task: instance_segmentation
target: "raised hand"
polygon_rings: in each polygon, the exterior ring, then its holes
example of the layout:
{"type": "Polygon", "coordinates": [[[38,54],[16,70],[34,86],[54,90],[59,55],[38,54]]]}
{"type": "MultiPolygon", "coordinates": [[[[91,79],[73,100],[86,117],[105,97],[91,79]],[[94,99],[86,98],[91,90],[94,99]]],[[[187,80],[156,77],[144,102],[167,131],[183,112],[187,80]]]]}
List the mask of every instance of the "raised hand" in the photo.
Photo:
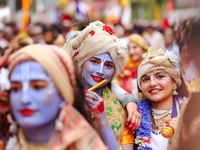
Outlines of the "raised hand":
{"type": "Polygon", "coordinates": [[[98,119],[102,118],[102,114],[104,111],[104,103],[102,98],[96,93],[92,91],[86,91],[85,89],[85,97],[89,104],[89,105],[94,113],[94,116],[98,119]]]}

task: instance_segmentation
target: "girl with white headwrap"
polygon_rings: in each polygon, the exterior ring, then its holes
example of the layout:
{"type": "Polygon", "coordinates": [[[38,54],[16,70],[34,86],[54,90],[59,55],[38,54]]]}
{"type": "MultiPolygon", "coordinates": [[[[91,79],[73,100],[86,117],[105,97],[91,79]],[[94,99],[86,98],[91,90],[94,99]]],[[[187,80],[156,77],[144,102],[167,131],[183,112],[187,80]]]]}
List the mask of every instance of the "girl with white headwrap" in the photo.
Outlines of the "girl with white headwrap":
{"type": "Polygon", "coordinates": [[[142,116],[142,120],[140,126],[136,132],[136,136],[135,143],[139,150],[150,150],[154,149],[164,150],[169,149],[170,144],[170,139],[164,138],[161,133],[162,127],[167,126],[172,127],[176,132],[177,121],[180,110],[180,106],[182,105],[183,99],[179,96],[188,96],[186,91],[185,93],[186,86],[181,80],[180,71],[175,65],[178,61],[177,56],[173,52],[165,51],[161,49],[157,50],[151,46],[146,53],[142,55],[144,60],[143,60],[138,69],[138,83],[139,89],[143,92],[139,93],[141,100],[138,101],[138,108],[142,116]]]}
{"type": "Polygon", "coordinates": [[[118,149],[119,145],[131,145],[131,147],[127,148],[125,146],[122,148],[128,149],[132,149],[132,145],[134,142],[132,133],[134,133],[139,126],[141,118],[140,114],[137,110],[136,99],[134,95],[130,95],[122,89],[115,83],[113,81],[117,76],[123,69],[126,64],[127,59],[125,49],[121,44],[118,38],[114,36],[114,31],[108,26],[99,21],[95,21],[97,22],[90,23],[83,31],[79,31],[75,37],[68,40],[67,41],[63,48],[66,52],[70,54],[74,61],[77,65],[79,70],[82,74],[85,85],[85,91],[104,79],[107,79],[107,82],[92,92],[90,91],[86,91],[86,97],[90,104],[92,108],[99,105],[100,111],[94,116],[99,124],[103,139],[107,139],[103,141],[108,145],[110,149],[118,149]],[[128,120],[127,117],[127,113],[123,108],[120,102],[127,108],[128,114],[128,120]],[[111,126],[112,130],[109,130],[111,126]]]}

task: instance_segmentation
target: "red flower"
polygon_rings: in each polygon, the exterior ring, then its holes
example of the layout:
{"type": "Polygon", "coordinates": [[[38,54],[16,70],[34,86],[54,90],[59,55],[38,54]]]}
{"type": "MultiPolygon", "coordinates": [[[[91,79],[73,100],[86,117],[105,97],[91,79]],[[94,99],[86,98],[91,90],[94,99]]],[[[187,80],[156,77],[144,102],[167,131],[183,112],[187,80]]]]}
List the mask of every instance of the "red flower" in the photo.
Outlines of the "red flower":
{"type": "Polygon", "coordinates": [[[80,53],[78,51],[74,53],[74,56],[78,55],[80,53]]]}
{"type": "Polygon", "coordinates": [[[93,30],[88,33],[91,34],[93,36],[95,32],[95,30],[94,32],[93,30]]]}
{"type": "Polygon", "coordinates": [[[103,30],[107,31],[110,35],[114,35],[114,33],[115,33],[113,29],[105,24],[103,27],[103,30]]]}
{"type": "Polygon", "coordinates": [[[184,103],[182,101],[180,104],[180,109],[182,107],[184,103]]]}
{"type": "Polygon", "coordinates": [[[166,122],[166,126],[169,126],[169,120],[164,121],[166,122]]]}

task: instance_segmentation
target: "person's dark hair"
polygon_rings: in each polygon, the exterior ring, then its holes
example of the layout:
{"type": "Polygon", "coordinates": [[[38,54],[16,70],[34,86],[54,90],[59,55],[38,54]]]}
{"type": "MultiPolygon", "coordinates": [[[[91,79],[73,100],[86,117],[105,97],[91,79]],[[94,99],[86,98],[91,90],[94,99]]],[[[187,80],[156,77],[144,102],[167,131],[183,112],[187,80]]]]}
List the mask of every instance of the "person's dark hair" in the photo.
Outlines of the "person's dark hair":
{"type": "Polygon", "coordinates": [[[0,139],[4,139],[3,140],[5,143],[8,139],[9,135],[9,131],[8,127],[9,129],[9,124],[7,118],[7,114],[9,113],[3,113],[5,114],[0,114],[0,139]]]}
{"type": "Polygon", "coordinates": [[[21,44],[20,42],[18,49],[22,48],[26,46],[31,45],[27,42],[22,42],[21,44]]]}
{"type": "Polygon", "coordinates": [[[183,47],[183,46],[188,45],[187,39],[185,37],[181,42],[180,40],[179,49],[179,53],[181,53],[181,51],[183,47]]]}
{"type": "Polygon", "coordinates": [[[75,95],[75,101],[74,106],[83,116],[93,128],[97,128],[94,125],[93,121],[91,117],[91,113],[92,114],[89,106],[87,101],[85,99],[84,89],[84,85],[82,81],[81,76],[78,72],[76,68],[75,73],[76,77],[77,93],[75,95]]]}
{"type": "Polygon", "coordinates": [[[4,54],[4,49],[0,47],[0,52],[2,57],[4,54]]]}
{"type": "Polygon", "coordinates": [[[196,20],[196,21],[193,25],[190,32],[190,37],[188,37],[189,45],[188,43],[188,48],[190,51],[190,55],[191,59],[193,59],[195,63],[198,70],[200,71],[200,58],[199,60],[200,52],[200,41],[199,43],[200,39],[200,20],[196,20]]]}
{"type": "Polygon", "coordinates": [[[181,82],[181,86],[177,89],[178,95],[178,96],[183,97],[188,97],[189,95],[189,91],[188,93],[187,87],[184,80],[182,76],[182,74],[180,75],[181,77],[180,76],[181,82]]]}

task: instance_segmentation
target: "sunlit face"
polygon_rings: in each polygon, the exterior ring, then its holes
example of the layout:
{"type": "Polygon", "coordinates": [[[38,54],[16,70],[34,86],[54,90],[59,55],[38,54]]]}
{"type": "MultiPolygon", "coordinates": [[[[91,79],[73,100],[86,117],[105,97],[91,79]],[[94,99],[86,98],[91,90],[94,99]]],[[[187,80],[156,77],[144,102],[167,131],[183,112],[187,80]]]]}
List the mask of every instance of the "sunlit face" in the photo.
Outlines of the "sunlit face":
{"type": "Polygon", "coordinates": [[[60,109],[66,104],[64,100],[60,97],[59,92],[54,83],[41,65],[35,62],[31,61],[27,61],[19,64],[12,70],[10,78],[11,82],[10,103],[12,112],[16,120],[19,125],[25,128],[40,127],[53,122],[54,123],[58,115],[60,109]]]}
{"type": "Polygon", "coordinates": [[[95,85],[105,79],[107,79],[107,81],[104,85],[100,86],[102,87],[109,82],[112,78],[114,74],[115,68],[113,61],[110,55],[111,54],[103,53],[105,54],[100,54],[92,57],[84,63],[83,68],[83,76],[85,83],[86,84],[91,87],[95,85]]]}
{"type": "Polygon", "coordinates": [[[173,97],[172,95],[172,91],[173,83],[174,83],[172,79],[167,73],[162,70],[155,70],[155,71],[148,73],[142,77],[141,82],[141,89],[143,92],[146,98],[150,100],[151,102],[155,102],[155,103],[163,101],[169,98],[169,97],[173,97]]]}
{"type": "Polygon", "coordinates": [[[142,55],[145,51],[141,48],[143,47],[141,47],[134,42],[130,41],[128,44],[129,54],[131,58],[132,61],[137,61],[141,62],[142,60],[142,55]]]}

